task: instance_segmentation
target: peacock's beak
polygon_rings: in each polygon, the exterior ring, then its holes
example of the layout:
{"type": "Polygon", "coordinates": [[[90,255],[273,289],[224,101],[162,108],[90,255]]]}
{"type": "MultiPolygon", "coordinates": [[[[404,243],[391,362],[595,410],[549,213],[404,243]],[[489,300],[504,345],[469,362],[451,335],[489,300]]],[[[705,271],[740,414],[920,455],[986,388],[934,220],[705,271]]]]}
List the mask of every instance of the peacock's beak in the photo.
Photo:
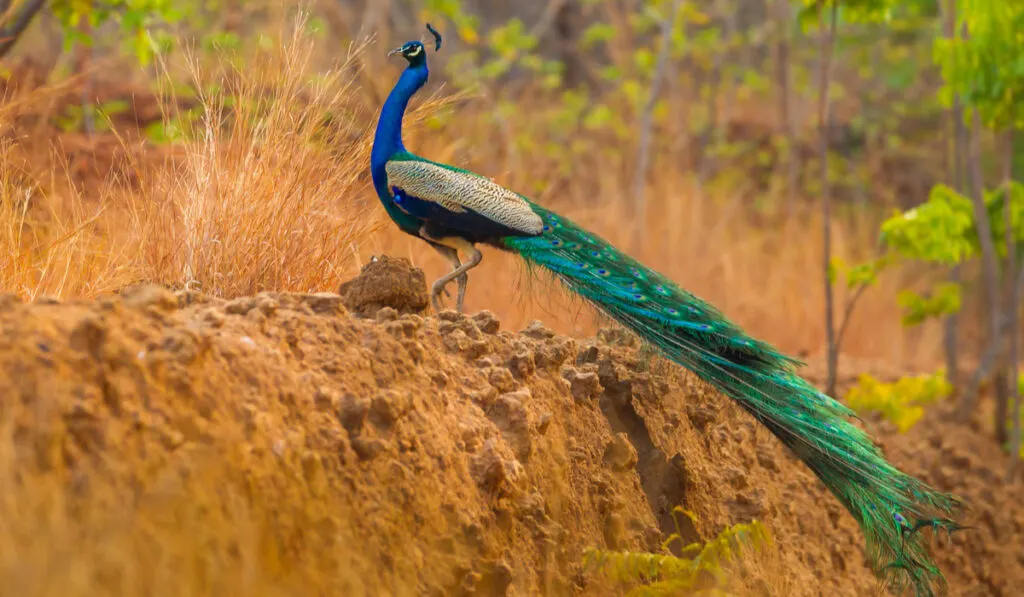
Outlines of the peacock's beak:
{"type": "Polygon", "coordinates": [[[388,52],[387,56],[389,57],[396,54],[401,53],[403,49],[403,47],[398,47],[388,52]]]}

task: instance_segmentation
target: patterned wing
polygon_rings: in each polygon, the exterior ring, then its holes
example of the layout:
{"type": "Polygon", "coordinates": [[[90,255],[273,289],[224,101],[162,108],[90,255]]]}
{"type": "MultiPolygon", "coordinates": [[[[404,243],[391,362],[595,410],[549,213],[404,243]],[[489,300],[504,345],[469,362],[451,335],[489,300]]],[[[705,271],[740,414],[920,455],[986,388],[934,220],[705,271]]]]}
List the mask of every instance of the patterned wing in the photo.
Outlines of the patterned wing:
{"type": "Polygon", "coordinates": [[[453,213],[473,212],[503,226],[527,235],[539,235],[543,229],[543,222],[531,207],[529,203],[517,194],[488,179],[469,172],[444,167],[428,161],[412,160],[391,160],[386,165],[388,184],[422,200],[434,203],[453,213]]]}

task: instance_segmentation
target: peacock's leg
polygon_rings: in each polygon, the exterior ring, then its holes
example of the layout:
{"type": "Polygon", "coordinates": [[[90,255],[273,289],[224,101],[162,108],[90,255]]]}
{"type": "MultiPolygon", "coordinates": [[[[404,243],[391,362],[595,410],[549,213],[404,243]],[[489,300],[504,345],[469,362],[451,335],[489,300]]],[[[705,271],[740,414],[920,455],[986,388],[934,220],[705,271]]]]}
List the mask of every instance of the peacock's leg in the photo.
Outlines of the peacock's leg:
{"type": "Polygon", "coordinates": [[[482,253],[474,247],[472,243],[461,237],[433,237],[425,229],[421,229],[420,235],[434,244],[452,249],[456,254],[459,250],[468,255],[468,260],[455,268],[448,274],[436,280],[432,286],[430,298],[434,309],[439,312],[441,307],[438,297],[450,281],[459,279],[459,295],[457,301],[458,312],[462,311],[465,288],[468,283],[467,271],[480,264],[482,260],[482,253]]]}
{"type": "MultiPolygon", "coordinates": [[[[453,265],[453,271],[462,265],[458,255],[458,251],[448,246],[431,243],[434,248],[453,265]]],[[[464,273],[456,279],[458,284],[457,309],[461,314],[463,308],[464,299],[468,283],[468,274],[464,273]]],[[[446,296],[450,296],[446,289],[444,292],[446,296]]]]}
{"type": "Polygon", "coordinates": [[[463,310],[463,303],[468,277],[466,272],[479,264],[482,260],[482,253],[477,249],[467,243],[466,251],[470,254],[468,260],[450,273],[438,279],[432,287],[431,298],[436,310],[440,311],[439,305],[436,301],[438,296],[443,290],[445,285],[452,280],[459,280],[459,289],[456,308],[460,314],[463,310]]]}

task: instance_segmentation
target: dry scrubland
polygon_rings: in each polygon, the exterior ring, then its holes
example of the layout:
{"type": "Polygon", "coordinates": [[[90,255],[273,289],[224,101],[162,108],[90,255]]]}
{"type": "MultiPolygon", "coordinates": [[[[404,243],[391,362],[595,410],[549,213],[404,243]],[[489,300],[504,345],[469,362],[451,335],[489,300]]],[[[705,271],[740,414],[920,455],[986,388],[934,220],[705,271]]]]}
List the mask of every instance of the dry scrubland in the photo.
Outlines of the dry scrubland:
{"type": "MultiPolygon", "coordinates": [[[[612,331],[590,339],[597,325],[581,306],[540,291],[508,257],[491,252],[472,275],[467,301],[473,317],[422,313],[422,279],[410,272],[347,286],[344,303],[330,294],[379,253],[405,257],[433,279],[444,267],[431,251],[391,230],[369,184],[367,163],[375,111],[398,69],[367,73],[355,48],[348,63],[323,76],[326,49],[287,35],[277,49],[237,69],[195,61],[161,65],[162,80],[218,81],[221,90],[193,99],[149,95],[139,83],[96,79],[98,93],[131,101],[130,114],[113,117],[114,131],[87,137],[54,129],[51,117],[78,100],[78,81],[37,87],[28,68],[13,73],[0,112],[0,252],[0,289],[13,294],[0,302],[0,391],[6,398],[0,436],[0,585],[18,596],[146,595],[608,594],[616,587],[579,567],[586,547],[654,550],[673,528],[669,511],[680,503],[698,516],[683,538],[707,542],[729,524],[763,519],[773,536],[772,547],[729,564],[735,594],[864,595],[874,591],[853,521],[766,431],[678,370],[648,359],[612,331]],[[189,143],[157,147],[141,142],[140,127],[198,105],[205,109],[189,143]]],[[[795,352],[818,353],[821,338],[820,239],[813,209],[768,226],[750,213],[748,191],[696,188],[671,151],[658,152],[646,194],[651,202],[640,258],[715,303],[756,334],[795,352]]],[[[1001,486],[1004,455],[971,428],[946,428],[934,412],[906,436],[878,428],[897,464],[969,499],[977,530],[937,549],[955,595],[1008,595],[1023,579],[1021,485],[1001,486]]],[[[530,194],[623,246],[630,238],[628,158],[581,154],[566,173],[541,157],[513,152],[471,100],[441,94],[417,102],[406,143],[424,155],[469,166],[530,194]],[[438,118],[455,106],[460,118],[438,118]]],[[[847,338],[847,354],[887,363],[894,372],[934,365],[940,345],[936,328],[904,331],[894,297],[900,281],[891,275],[863,299],[847,338]]],[[[876,221],[843,215],[834,221],[838,254],[854,259],[871,251],[876,221]]],[[[528,109],[507,127],[529,128],[528,109]]]]}
{"type": "MultiPolygon", "coordinates": [[[[401,65],[368,73],[360,57],[382,46],[345,48],[352,54],[339,62],[336,50],[297,36],[239,67],[182,58],[162,66],[162,82],[187,81],[206,92],[193,99],[146,92],[147,83],[104,80],[109,64],[98,65],[94,86],[101,98],[128,100],[131,109],[111,118],[115,131],[92,136],[55,130],[52,117],[78,101],[78,80],[34,89],[30,68],[14,72],[0,116],[7,133],[0,148],[0,191],[4,196],[0,233],[5,252],[16,257],[0,265],[0,286],[23,296],[91,297],[138,280],[201,288],[212,295],[230,297],[266,290],[312,291],[334,288],[374,253],[405,256],[436,278],[447,266],[430,250],[390,228],[369,183],[368,158],[376,112],[401,65]],[[144,143],[138,129],[161,119],[188,128],[195,141],[171,148],[144,143]],[[183,125],[178,116],[199,106],[205,117],[183,125]]],[[[685,148],[657,147],[646,192],[649,206],[641,244],[630,252],[714,303],[753,332],[795,353],[816,354],[821,350],[823,294],[816,276],[821,260],[820,217],[812,203],[799,209],[791,221],[765,217],[752,208],[757,195],[746,174],[737,173],[737,184],[698,190],[691,173],[676,167],[688,157],[685,148]]],[[[520,114],[521,122],[495,122],[470,95],[446,95],[442,73],[436,75],[407,120],[407,144],[424,155],[470,167],[561,211],[623,248],[632,246],[631,156],[602,151],[608,140],[595,133],[589,146],[596,150],[576,156],[568,173],[540,153],[516,152],[506,131],[530,131],[529,107],[520,114]]],[[[939,355],[939,327],[903,330],[895,296],[904,281],[892,274],[861,299],[845,341],[846,353],[913,368],[930,367],[939,355]]],[[[491,309],[517,326],[536,316],[565,332],[594,331],[588,311],[535,291],[515,259],[488,251],[484,266],[473,273],[466,304],[491,309]]],[[[863,211],[834,218],[834,254],[853,262],[872,254],[881,215],[863,211]]],[[[752,118],[765,108],[751,101],[752,118]]]]}

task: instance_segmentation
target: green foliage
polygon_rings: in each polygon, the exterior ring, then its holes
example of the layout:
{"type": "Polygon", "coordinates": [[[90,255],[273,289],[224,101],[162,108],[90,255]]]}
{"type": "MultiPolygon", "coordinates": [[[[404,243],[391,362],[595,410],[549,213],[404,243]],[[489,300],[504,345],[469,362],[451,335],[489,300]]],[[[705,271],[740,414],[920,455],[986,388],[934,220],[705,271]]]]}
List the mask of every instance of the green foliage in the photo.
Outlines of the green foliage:
{"type": "Polygon", "coordinates": [[[57,0],[52,3],[52,11],[64,28],[66,49],[78,44],[89,46],[94,44],[93,36],[82,29],[85,24],[94,29],[112,20],[118,23],[123,46],[138,59],[141,65],[148,65],[157,53],[166,51],[173,43],[173,37],[167,32],[153,27],[158,24],[168,25],[180,22],[187,16],[191,3],[175,0],[57,0]]]}
{"type": "Polygon", "coordinates": [[[1024,249],[1024,184],[1018,181],[1012,181],[1008,184],[986,194],[986,205],[992,227],[993,238],[999,240],[995,244],[999,255],[1005,257],[1007,249],[1004,239],[1007,225],[1005,214],[1005,201],[1010,200],[1011,214],[1010,224],[1012,236],[1015,240],[1019,251],[1024,249]]]}
{"type": "Polygon", "coordinates": [[[594,48],[603,43],[609,42],[614,38],[616,31],[613,25],[607,23],[597,22],[587,27],[582,34],[580,40],[580,47],[584,50],[589,50],[594,48]]]}
{"type": "MultiPolygon", "coordinates": [[[[971,200],[947,186],[940,184],[933,188],[928,201],[915,208],[895,215],[884,222],[881,228],[882,240],[892,253],[904,258],[931,264],[953,266],[980,254],[980,244],[971,200]]],[[[903,311],[902,323],[906,326],[915,326],[933,318],[940,318],[957,313],[961,310],[963,289],[959,284],[943,282],[923,294],[908,290],[899,293],[897,300],[903,311]]],[[[1024,187],[1016,181],[1006,187],[985,193],[984,199],[991,223],[994,244],[999,255],[1006,255],[1006,246],[1002,240],[1005,229],[1004,202],[1009,198],[1012,207],[1010,224],[1019,247],[1024,248],[1024,187]]]]}
{"type": "Polygon", "coordinates": [[[83,128],[86,118],[90,118],[95,124],[96,132],[104,132],[108,130],[109,117],[118,114],[126,112],[129,108],[129,103],[124,100],[112,100],[98,105],[89,104],[83,105],[69,104],[63,113],[56,118],[56,124],[65,132],[80,130],[83,128]]]}
{"type": "Polygon", "coordinates": [[[939,264],[954,265],[972,257],[976,251],[977,245],[971,201],[946,185],[939,184],[933,188],[928,201],[914,208],[891,217],[882,224],[881,231],[882,241],[904,258],[939,264]]]}
{"type": "MultiPolygon", "coordinates": [[[[981,251],[971,200],[946,185],[940,184],[933,188],[928,201],[915,208],[895,215],[884,222],[881,229],[883,243],[903,257],[934,264],[954,265],[972,258],[981,251]]],[[[1019,244],[1024,243],[1024,185],[1018,182],[1011,182],[1008,186],[984,192],[984,200],[991,224],[994,243],[1000,255],[1005,255],[1006,247],[1003,241],[1005,229],[1004,203],[1008,197],[1011,202],[1011,223],[1013,235],[1019,244]]]]}
{"type": "Polygon", "coordinates": [[[937,40],[934,49],[934,59],[941,67],[946,85],[941,95],[948,106],[957,93],[969,106],[976,108],[986,126],[995,129],[1024,128],[1024,51],[1024,3],[1014,0],[959,0],[957,15],[957,34],[954,38],[937,40]]]}
{"type": "MultiPolygon", "coordinates": [[[[125,53],[136,58],[140,66],[149,66],[156,57],[170,52],[181,43],[181,30],[203,32],[197,36],[200,47],[209,53],[229,53],[241,47],[242,41],[237,34],[217,29],[213,16],[223,7],[223,0],[55,0],[51,5],[51,10],[63,28],[65,49],[78,45],[92,47],[101,42],[94,32],[100,27],[111,22],[118,24],[115,39],[125,53]]],[[[305,24],[309,33],[315,35],[324,31],[326,25],[322,18],[313,17],[305,24]]],[[[257,35],[257,46],[262,47],[270,39],[261,33],[257,35]]]]}
{"type": "Polygon", "coordinates": [[[933,404],[949,395],[951,387],[946,379],[945,372],[941,370],[933,374],[901,378],[893,383],[884,383],[868,374],[862,374],[858,380],[858,385],[851,389],[844,399],[853,410],[860,412],[877,412],[896,425],[901,433],[906,431],[919,421],[924,414],[926,406],[933,404]]]}
{"type": "Polygon", "coordinates": [[[839,257],[833,257],[830,262],[829,273],[829,281],[834,284],[840,275],[844,278],[848,289],[854,290],[863,286],[872,286],[876,284],[880,275],[894,262],[892,254],[885,254],[879,257],[859,264],[849,265],[839,257]]]}
{"type": "Polygon", "coordinates": [[[165,118],[152,123],[143,130],[148,140],[157,144],[167,144],[194,138],[197,127],[201,122],[204,110],[200,105],[189,109],[176,116],[165,118]]]}
{"type": "MultiPolygon", "coordinates": [[[[1019,396],[1024,396],[1024,373],[1021,373],[1018,378],[1017,391],[1019,396]]],[[[1022,428],[1024,428],[1024,407],[1023,405],[1018,414],[1021,419],[1022,428]]],[[[1024,459],[1024,444],[1022,444],[1019,454],[1020,458],[1024,459]]],[[[1012,413],[1011,416],[1011,421],[1008,421],[1007,429],[1012,429],[1012,413]]]]}
{"type": "Polygon", "coordinates": [[[208,52],[227,51],[232,51],[238,49],[241,44],[241,39],[235,32],[216,32],[216,31],[204,36],[201,43],[202,48],[208,52]]]}
{"type": "Polygon", "coordinates": [[[479,19],[464,9],[461,0],[425,0],[421,20],[426,21],[433,15],[440,15],[448,19],[456,26],[456,30],[460,39],[471,45],[476,44],[479,40],[479,32],[480,24],[479,19]]]}
{"type": "Polygon", "coordinates": [[[903,325],[910,327],[921,324],[931,318],[947,316],[959,312],[962,304],[962,287],[958,284],[946,282],[935,286],[926,297],[911,290],[904,290],[898,295],[897,300],[904,313],[902,320],[903,325]]]}
{"type": "MultiPolygon", "coordinates": [[[[559,61],[546,59],[536,52],[539,41],[536,36],[530,33],[521,19],[513,18],[504,24],[488,31],[482,49],[459,52],[450,57],[448,71],[456,85],[464,89],[469,89],[482,85],[491,85],[517,68],[524,70],[537,78],[544,89],[556,89],[561,85],[563,66],[559,61]]],[[[465,25],[459,29],[461,38],[473,40],[471,45],[478,45],[479,35],[477,28],[465,25]]],[[[450,11],[459,6],[458,2],[444,2],[445,9],[450,11]]],[[[458,22],[469,22],[467,17],[461,16],[454,18],[458,22]]]]}
{"type": "Polygon", "coordinates": [[[626,594],[631,597],[673,595],[686,591],[688,595],[703,592],[720,593],[717,587],[728,585],[730,564],[747,550],[759,550],[771,544],[770,533],[760,521],[734,525],[725,529],[714,539],[706,544],[694,543],[684,546],[679,557],[671,554],[669,547],[676,542],[682,543],[679,516],[685,516],[696,522],[696,516],[678,506],[671,511],[677,530],[662,545],[662,553],[654,553],[589,549],[584,556],[584,566],[587,571],[600,572],[615,582],[626,585],[636,585],[626,594]],[[716,587],[705,588],[708,578],[714,579],[716,587]]]}
{"type": "Polygon", "coordinates": [[[892,18],[892,8],[900,3],[895,0],[802,0],[803,7],[798,16],[800,24],[806,29],[817,26],[819,19],[819,8],[826,11],[825,20],[827,24],[832,5],[838,3],[837,16],[837,24],[846,23],[870,23],[887,22],[892,18]]]}

